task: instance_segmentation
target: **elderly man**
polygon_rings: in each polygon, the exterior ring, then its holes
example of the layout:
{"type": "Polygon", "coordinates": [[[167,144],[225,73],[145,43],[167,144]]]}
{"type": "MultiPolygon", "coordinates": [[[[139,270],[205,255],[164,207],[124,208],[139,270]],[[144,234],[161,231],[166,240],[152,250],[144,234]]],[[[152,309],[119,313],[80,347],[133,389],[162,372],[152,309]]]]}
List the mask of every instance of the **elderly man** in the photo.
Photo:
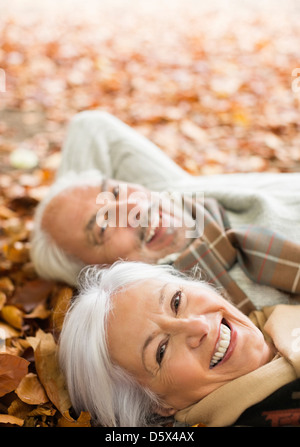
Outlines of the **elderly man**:
{"type": "MultiPolygon", "coordinates": [[[[264,269],[265,262],[271,262],[275,255],[270,250],[274,235],[262,240],[266,245],[260,258],[255,282],[246,273],[248,260],[240,262],[235,249],[237,238],[232,232],[244,225],[252,225],[288,236],[293,243],[300,243],[300,174],[233,174],[204,177],[194,177],[185,172],[153,144],[113,116],[101,111],[87,111],[79,114],[72,119],[62,153],[62,160],[56,181],[37,210],[31,253],[37,272],[45,278],[61,280],[76,286],[77,275],[84,266],[90,264],[111,264],[118,259],[135,260],[151,263],[168,262],[183,270],[199,265],[204,276],[227,291],[231,298],[236,295],[239,301],[251,299],[251,303],[258,306],[290,301],[290,291],[298,294],[298,253],[295,259],[290,255],[281,262],[281,267],[293,265],[294,271],[287,288],[276,282],[281,275],[272,266],[272,280],[270,270],[264,269]],[[192,204],[190,210],[166,212],[164,206],[159,206],[154,218],[141,224],[140,214],[144,207],[143,217],[149,216],[154,191],[158,193],[202,194],[205,199],[211,199],[216,202],[204,206],[201,216],[202,224],[211,230],[209,234],[203,234],[206,244],[204,253],[192,244],[198,238],[190,232],[191,224],[187,216],[193,215],[193,221],[197,221],[197,205],[192,204]],[[226,242],[221,251],[217,252],[213,262],[207,256],[225,235],[226,242]],[[136,212],[136,202],[130,199],[140,196],[140,213],[136,212]],[[115,225],[108,225],[108,214],[116,218],[115,225]],[[227,214],[223,220],[223,209],[227,214]],[[110,213],[113,204],[114,212],[110,213]]],[[[248,248],[249,257],[259,251],[260,239],[256,238],[256,243],[248,248]]],[[[240,237],[239,248],[248,239],[247,232],[240,237]]],[[[282,250],[277,247],[276,257],[280,258],[282,250]]],[[[294,250],[289,248],[289,254],[294,250]]]]}

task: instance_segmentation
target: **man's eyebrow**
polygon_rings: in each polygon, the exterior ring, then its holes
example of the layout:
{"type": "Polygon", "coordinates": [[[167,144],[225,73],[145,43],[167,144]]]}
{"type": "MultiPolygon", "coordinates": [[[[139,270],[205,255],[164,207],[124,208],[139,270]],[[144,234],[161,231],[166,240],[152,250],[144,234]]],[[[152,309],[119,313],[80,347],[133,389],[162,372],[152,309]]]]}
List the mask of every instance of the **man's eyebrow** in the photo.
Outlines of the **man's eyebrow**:
{"type": "MultiPolygon", "coordinates": [[[[91,217],[87,223],[84,228],[84,231],[87,237],[88,242],[89,242],[93,245],[99,245],[99,243],[96,239],[94,234],[93,231],[96,221],[97,216],[97,212],[96,211],[91,217]]],[[[106,191],[107,189],[108,180],[107,177],[104,177],[101,182],[100,191],[101,192],[106,191]]]]}
{"type": "MultiPolygon", "coordinates": [[[[155,332],[151,333],[146,339],[143,345],[141,353],[142,361],[144,367],[146,371],[150,373],[153,377],[153,371],[150,370],[147,366],[145,360],[145,356],[146,350],[148,346],[157,335],[158,334],[155,330],[155,332]]],[[[162,309],[164,304],[165,298],[165,289],[169,283],[165,283],[161,288],[159,292],[159,299],[158,297],[159,308],[162,309]]]]}
{"type": "Polygon", "coordinates": [[[97,213],[96,213],[92,215],[88,222],[85,226],[84,230],[88,240],[93,245],[97,244],[96,243],[95,237],[93,233],[93,229],[96,222],[97,213]]]}
{"type": "Polygon", "coordinates": [[[101,192],[107,191],[108,180],[107,177],[104,177],[101,183],[101,192]]]}

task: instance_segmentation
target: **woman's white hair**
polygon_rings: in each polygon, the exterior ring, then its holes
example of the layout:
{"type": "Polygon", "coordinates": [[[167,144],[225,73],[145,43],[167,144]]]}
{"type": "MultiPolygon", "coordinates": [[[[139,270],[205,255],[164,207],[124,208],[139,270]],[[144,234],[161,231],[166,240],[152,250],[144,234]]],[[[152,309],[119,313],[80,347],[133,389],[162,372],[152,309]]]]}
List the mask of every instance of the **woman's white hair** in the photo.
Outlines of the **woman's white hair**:
{"type": "Polygon", "coordinates": [[[85,265],[81,260],[64,251],[42,227],[42,219],[46,208],[53,198],[66,190],[78,187],[91,186],[99,186],[103,180],[103,175],[98,170],[89,170],[79,173],[71,171],[58,178],[50,188],[47,194],[37,207],[34,220],[34,228],[31,236],[30,255],[36,271],[38,275],[46,279],[53,280],[59,280],[76,287],[78,274],[85,265]]]}
{"type": "Polygon", "coordinates": [[[137,282],[154,279],[166,282],[181,282],[192,281],[170,266],[164,265],[151,265],[138,262],[129,262],[119,261],[109,267],[100,269],[96,266],[86,267],[82,272],[79,278],[79,292],[66,315],[59,343],[59,362],[65,377],[73,407],[78,414],[82,411],[89,411],[96,425],[107,426],[148,426],[153,424],[154,410],[161,404],[160,399],[149,390],[141,387],[131,375],[110,361],[107,345],[106,332],[107,318],[112,309],[111,297],[120,289],[125,290],[137,282]]]}

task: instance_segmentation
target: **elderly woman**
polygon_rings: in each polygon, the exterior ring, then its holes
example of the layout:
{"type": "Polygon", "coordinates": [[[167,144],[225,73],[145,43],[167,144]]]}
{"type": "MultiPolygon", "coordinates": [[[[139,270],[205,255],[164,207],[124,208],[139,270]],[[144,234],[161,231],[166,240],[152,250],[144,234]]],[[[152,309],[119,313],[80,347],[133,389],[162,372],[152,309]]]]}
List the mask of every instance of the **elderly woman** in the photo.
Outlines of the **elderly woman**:
{"type": "MultiPolygon", "coordinates": [[[[242,313],[210,286],[202,281],[188,278],[168,266],[151,265],[135,262],[119,262],[106,269],[88,268],[81,275],[79,292],[66,316],[60,340],[60,363],[65,375],[72,403],[76,411],[86,410],[90,412],[96,424],[104,426],[147,426],[159,423],[156,417],[174,417],[174,424],[217,426],[225,426],[238,424],[253,425],[245,416],[261,402],[266,403],[264,420],[274,421],[274,401],[271,412],[268,402],[269,396],[273,399],[278,389],[283,396],[286,385],[299,388],[300,362],[300,307],[281,305],[262,311],[256,311],[251,319],[242,313]]],[[[299,425],[299,392],[293,401],[290,418],[285,414],[284,425],[299,425]]]]}

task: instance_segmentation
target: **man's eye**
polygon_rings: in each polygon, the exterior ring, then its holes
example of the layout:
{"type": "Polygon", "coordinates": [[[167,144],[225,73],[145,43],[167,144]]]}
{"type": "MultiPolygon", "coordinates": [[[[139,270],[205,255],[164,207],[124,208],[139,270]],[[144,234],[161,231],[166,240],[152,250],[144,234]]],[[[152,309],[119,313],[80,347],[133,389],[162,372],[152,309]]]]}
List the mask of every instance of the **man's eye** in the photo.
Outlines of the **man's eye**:
{"type": "Polygon", "coordinates": [[[105,221],[101,226],[101,233],[102,235],[105,231],[108,225],[107,221],[106,223],[105,221]]]}
{"type": "Polygon", "coordinates": [[[180,305],[181,302],[182,292],[181,290],[178,290],[173,296],[171,300],[171,308],[173,312],[177,315],[180,305]]]}
{"type": "Polygon", "coordinates": [[[119,186],[115,186],[117,187],[114,187],[112,192],[113,192],[114,197],[117,198],[119,195],[119,190],[120,190],[119,186]]]}
{"type": "Polygon", "coordinates": [[[160,366],[163,359],[164,355],[166,351],[167,346],[167,342],[163,342],[163,343],[159,345],[156,354],[156,361],[160,366]]]}

